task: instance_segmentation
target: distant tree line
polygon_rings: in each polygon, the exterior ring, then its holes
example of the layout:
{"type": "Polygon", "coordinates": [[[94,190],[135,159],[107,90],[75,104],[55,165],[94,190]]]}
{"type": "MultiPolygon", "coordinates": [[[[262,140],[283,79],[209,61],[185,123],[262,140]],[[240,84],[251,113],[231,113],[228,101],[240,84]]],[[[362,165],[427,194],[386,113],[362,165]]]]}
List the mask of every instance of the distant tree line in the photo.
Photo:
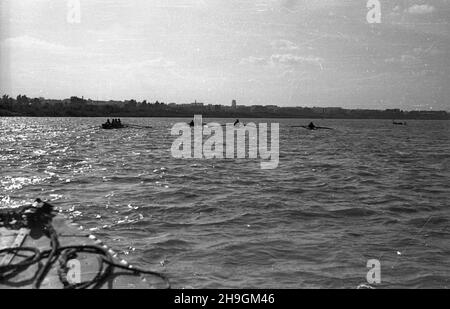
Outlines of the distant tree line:
{"type": "Polygon", "coordinates": [[[4,94],[0,100],[0,116],[62,117],[191,117],[195,114],[200,114],[205,117],[230,118],[314,118],[357,119],[437,119],[441,120],[450,119],[450,114],[444,111],[403,111],[398,109],[376,110],[329,108],[258,106],[239,106],[234,109],[230,106],[191,104],[169,104],[158,102],[150,103],[146,101],[138,102],[133,99],[125,101],[94,101],[74,96],[65,100],[52,100],[41,98],[30,98],[25,95],[18,95],[16,99],[4,94]]]}

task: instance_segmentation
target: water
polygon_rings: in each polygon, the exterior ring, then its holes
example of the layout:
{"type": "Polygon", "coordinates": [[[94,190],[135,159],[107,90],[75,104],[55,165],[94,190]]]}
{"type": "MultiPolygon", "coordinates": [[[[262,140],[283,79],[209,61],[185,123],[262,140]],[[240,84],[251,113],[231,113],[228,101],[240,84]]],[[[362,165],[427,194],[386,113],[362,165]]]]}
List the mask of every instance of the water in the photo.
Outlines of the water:
{"type": "Polygon", "coordinates": [[[280,164],[276,170],[260,170],[260,160],[184,160],[171,158],[170,147],[174,137],[170,136],[170,127],[181,119],[122,119],[127,123],[152,125],[153,129],[131,129],[104,131],[97,128],[104,119],[44,118],[0,118],[0,207],[15,207],[39,197],[51,200],[66,211],[69,216],[117,249],[132,263],[165,272],[176,288],[353,288],[366,281],[368,259],[380,259],[382,288],[449,288],[450,284],[450,150],[450,121],[409,121],[406,127],[393,126],[389,120],[319,120],[316,124],[337,128],[333,131],[310,131],[289,126],[303,123],[307,120],[253,120],[257,122],[280,122],[280,164]]]}

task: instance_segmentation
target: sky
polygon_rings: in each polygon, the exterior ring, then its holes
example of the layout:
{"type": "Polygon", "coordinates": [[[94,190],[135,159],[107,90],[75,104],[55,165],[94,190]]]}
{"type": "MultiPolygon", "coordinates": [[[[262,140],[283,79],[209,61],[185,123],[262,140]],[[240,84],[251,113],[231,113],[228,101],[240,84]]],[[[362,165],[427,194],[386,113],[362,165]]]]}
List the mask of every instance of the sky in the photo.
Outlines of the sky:
{"type": "Polygon", "coordinates": [[[103,100],[122,100],[129,99],[184,103],[197,101],[212,104],[230,105],[233,98],[241,105],[309,106],[382,109],[399,108],[406,110],[450,110],[450,0],[380,0],[381,23],[368,23],[368,0],[0,0],[0,94],[62,99],[74,96],[103,100]]]}

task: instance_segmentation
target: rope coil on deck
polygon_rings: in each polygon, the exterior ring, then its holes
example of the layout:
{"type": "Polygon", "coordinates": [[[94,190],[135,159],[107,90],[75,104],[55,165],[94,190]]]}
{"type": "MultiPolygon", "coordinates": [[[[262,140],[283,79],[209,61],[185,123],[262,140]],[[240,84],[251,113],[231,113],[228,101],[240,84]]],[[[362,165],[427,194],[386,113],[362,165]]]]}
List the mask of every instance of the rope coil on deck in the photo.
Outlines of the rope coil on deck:
{"type": "Polygon", "coordinates": [[[32,255],[25,255],[23,260],[13,264],[5,265],[0,265],[0,282],[11,279],[18,274],[33,265],[37,265],[38,269],[33,280],[33,288],[38,289],[54,265],[58,262],[58,276],[65,289],[76,289],[99,288],[106,283],[108,279],[113,273],[114,269],[119,269],[127,271],[134,275],[149,275],[162,279],[166,285],[166,288],[170,288],[170,283],[166,276],[155,271],[141,269],[130,265],[127,261],[121,260],[119,264],[113,260],[118,258],[118,254],[104,244],[93,235],[85,235],[90,239],[96,242],[96,245],[62,246],[60,245],[57,233],[52,225],[52,219],[55,215],[53,206],[37,199],[35,204],[23,207],[17,210],[8,210],[0,212],[0,227],[4,227],[8,229],[33,228],[40,228],[44,235],[50,239],[50,250],[41,251],[37,248],[27,247],[11,247],[0,250],[0,255],[7,254],[21,255],[27,253],[32,255]],[[69,282],[67,276],[69,269],[68,262],[76,257],[81,253],[97,255],[99,260],[99,268],[94,278],[88,281],[74,284],[69,282]]]}

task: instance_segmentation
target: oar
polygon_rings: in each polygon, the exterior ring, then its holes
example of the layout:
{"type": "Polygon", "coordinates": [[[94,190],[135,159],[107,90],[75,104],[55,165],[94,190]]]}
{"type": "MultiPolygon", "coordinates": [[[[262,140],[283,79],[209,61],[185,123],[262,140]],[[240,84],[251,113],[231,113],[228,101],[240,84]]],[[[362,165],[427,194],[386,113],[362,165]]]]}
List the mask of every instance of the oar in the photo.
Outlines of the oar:
{"type": "Polygon", "coordinates": [[[151,129],[153,127],[149,126],[146,126],[131,124],[127,125],[124,126],[126,126],[134,128],[147,128],[151,129]]]}
{"type": "Polygon", "coordinates": [[[235,127],[245,126],[245,124],[241,122],[238,123],[234,125],[233,123],[223,124],[220,125],[224,127],[225,127],[229,124],[235,127]]]}
{"type": "Polygon", "coordinates": [[[312,130],[319,129],[334,130],[333,128],[325,127],[316,126],[311,129],[309,126],[304,126],[304,125],[302,126],[290,126],[293,128],[303,128],[312,130]]]}

